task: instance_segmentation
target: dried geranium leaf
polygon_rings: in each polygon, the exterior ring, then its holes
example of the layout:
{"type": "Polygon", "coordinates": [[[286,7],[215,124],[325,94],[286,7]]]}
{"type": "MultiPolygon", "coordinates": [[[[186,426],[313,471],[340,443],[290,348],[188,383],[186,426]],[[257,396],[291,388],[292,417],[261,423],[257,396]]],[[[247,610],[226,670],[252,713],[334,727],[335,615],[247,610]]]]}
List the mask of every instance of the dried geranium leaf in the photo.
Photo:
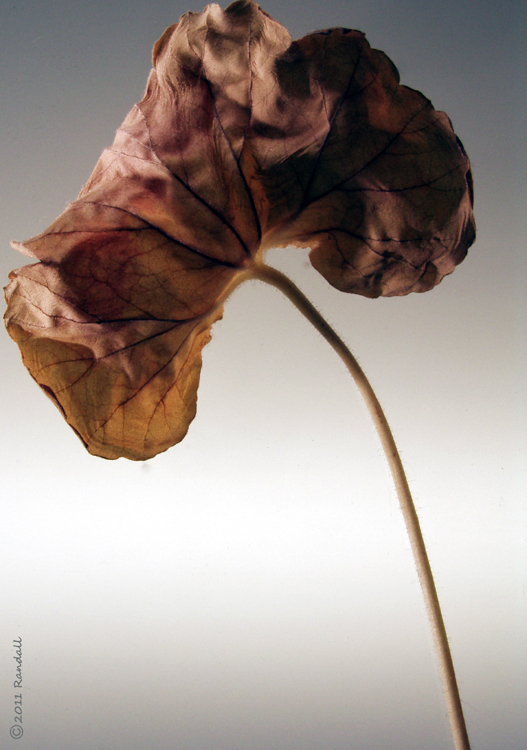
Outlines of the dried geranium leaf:
{"type": "Polygon", "coordinates": [[[154,64],[143,100],[132,109],[78,197],[44,233],[17,247],[41,262],[13,272],[7,289],[6,323],[32,376],[59,406],[90,452],[106,458],[147,459],[181,440],[195,414],[202,348],[210,338],[210,327],[222,314],[220,299],[235,277],[256,263],[266,248],[290,245],[310,247],[312,264],[335,288],[372,297],[430,290],[462,260],[474,238],[469,161],[445,114],[436,111],[423,95],[399,84],[397,70],[383,53],[370,48],[362,32],[338,29],[313,33],[296,42],[254,2],[241,0],[224,10],[210,4],[202,14],[188,13],[165,32],[154,48],[154,64]]]}

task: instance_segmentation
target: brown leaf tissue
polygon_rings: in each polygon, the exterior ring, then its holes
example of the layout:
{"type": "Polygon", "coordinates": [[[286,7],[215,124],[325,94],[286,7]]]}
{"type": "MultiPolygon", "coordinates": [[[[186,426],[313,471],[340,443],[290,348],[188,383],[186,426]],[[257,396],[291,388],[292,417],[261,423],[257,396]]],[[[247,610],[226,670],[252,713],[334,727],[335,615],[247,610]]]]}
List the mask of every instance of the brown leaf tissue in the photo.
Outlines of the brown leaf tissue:
{"type": "Polygon", "coordinates": [[[385,54],[371,48],[362,32],[339,28],[315,32],[293,42],[287,31],[250,0],[238,0],[225,10],[210,4],[203,13],[188,13],[166,30],[153,49],[153,66],[142,101],[134,106],[78,196],[44,233],[14,246],[39,262],[12,272],[7,291],[6,325],[31,375],[56,404],[91,453],[107,458],[148,459],[183,439],[195,414],[202,348],[209,341],[211,325],[221,317],[224,297],[243,275],[261,266],[265,249],[288,246],[309,247],[311,263],[336,289],[372,297],[429,291],[463,259],[475,236],[469,161],[447,118],[417,91],[400,85],[396,68],[385,54]]]}

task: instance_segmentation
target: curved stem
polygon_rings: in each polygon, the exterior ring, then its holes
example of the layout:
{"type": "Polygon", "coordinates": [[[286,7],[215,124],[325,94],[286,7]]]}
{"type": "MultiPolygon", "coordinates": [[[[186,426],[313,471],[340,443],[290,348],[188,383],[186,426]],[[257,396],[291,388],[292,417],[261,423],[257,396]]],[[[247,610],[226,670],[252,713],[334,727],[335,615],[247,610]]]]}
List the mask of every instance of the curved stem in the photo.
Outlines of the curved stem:
{"type": "Polygon", "coordinates": [[[377,398],[363,371],[349,349],[312,304],[288,277],[275,269],[264,264],[257,264],[250,272],[251,277],[269,284],[280,290],[315,327],[338,354],[351,374],[365,401],[382,444],[394,482],[409,538],[431,628],[443,685],[454,743],[456,750],[470,750],[470,746],[445,627],[435,585],[418,518],[400,457],[390,428],[377,398]]]}

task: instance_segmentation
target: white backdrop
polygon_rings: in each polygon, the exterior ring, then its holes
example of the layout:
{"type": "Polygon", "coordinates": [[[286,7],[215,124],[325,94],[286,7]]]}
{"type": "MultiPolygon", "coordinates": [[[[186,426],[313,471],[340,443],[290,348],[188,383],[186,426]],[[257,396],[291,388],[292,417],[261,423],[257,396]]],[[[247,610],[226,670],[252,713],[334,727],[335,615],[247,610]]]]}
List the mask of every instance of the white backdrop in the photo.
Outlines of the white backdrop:
{"type": "MultiPolygon", "coordinates": [[[[205,351],[197,416],[184,442],[147,463],[108,462],[90,456],[23,369],[16,346],[2,333],[1,532],[0,746],[31,750],[210,750],[356,750],[450,748],[449,728],[419,588],[397,502],[378,442],[354,387],[336,356],[276,291],[253,282],[237,290],[205,351]],[[22,638],[23,689],[15,689],[14,639],[22,638]],[[12,740],[16,695],[23,694],[23,737],[12,740]]],[[[290,249],[270,252],[268,261],[289,272],[350,345],[373,382],[398,440],[415,496],[443,607],[474,750],[525,750],[526,661],[525,178],[525,19],[517,3],[457,2],[270,1],[263,7],[297,37],[316,28],[340,25],[360,29],[393,59],[404,83],[420,90],[449,115],[474,164],[478,239],[465,262],[433,292],[400,299],[369,300],[337,293],[310,267],[306,253],[290,249]]],[[[2,278],[26,261],[9,248],[9,239],[25,239],[44,229],[76,194],[132,104],[142,97],[154,41],[190,7],[178,1],[82,3],[75,0],[37,0],[2,6],[1,37],[2,278]]]]}

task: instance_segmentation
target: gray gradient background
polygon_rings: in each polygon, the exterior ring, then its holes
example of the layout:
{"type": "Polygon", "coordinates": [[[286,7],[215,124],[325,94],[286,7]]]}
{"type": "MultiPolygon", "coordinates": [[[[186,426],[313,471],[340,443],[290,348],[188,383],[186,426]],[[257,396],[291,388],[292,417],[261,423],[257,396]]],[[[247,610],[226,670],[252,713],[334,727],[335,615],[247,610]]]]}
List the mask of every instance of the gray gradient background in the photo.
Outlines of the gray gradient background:
{"type": "MultiPolygon", "coordinates": [[[[417,579],[396,500],[380,448],[358,396],[341,363],[277,291],[253,283],[237,290],[205,351],[197,417],[183,443],[145,464],[91,458],[24,370],[15,345],[2,332],[0,599],[0,747],[30,750],[435,750],[450,749],[449,729],[417,579]],[[12,741],[14,664],[11,640],[23,637],[24,737],[12,741]]],[[[263,7],[297,37],[317,28],[340,25],[359,29],[399,67],[402,82],[420,90],[449,115],[473,162],[479,239],[464,263],[432,293],[376,302],[336,292],[310,267],[304,252],[287,249],[270,253],[268,260],[291,274],[352,347],[373,382],[399,442],[420,515],[444,611],[474,750],[526,750],[526,436],[525,17],[518,2],[382,0],[268,2],[263,7]]],[[[8,247],[44,229],[77,193],[132,104],[143,96],[153,42],[189,8],[186,2],[2,1],[0,19],[1,277],[27,261],[8,247]]]]}

